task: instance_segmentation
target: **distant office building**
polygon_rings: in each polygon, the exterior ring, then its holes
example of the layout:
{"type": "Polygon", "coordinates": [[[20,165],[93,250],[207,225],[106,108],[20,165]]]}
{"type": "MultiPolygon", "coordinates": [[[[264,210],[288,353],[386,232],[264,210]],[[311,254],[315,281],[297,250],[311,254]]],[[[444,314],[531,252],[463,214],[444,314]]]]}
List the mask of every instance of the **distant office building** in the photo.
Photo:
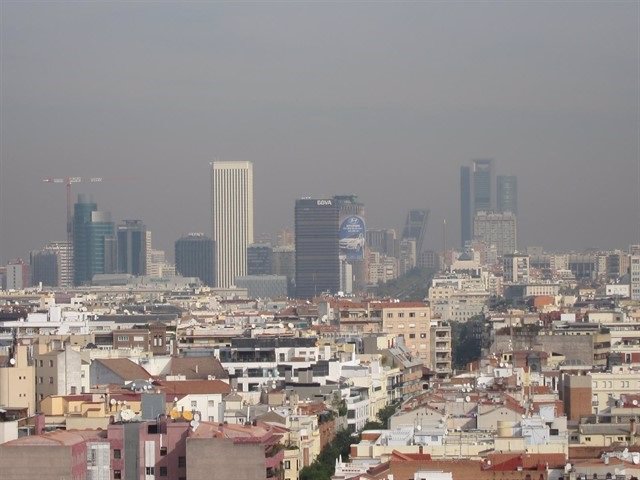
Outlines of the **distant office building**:
{"type": "Polygon", "coordinates": [[[286,298],[288,294],[287,277],[279,275],[247,275],[238,277],[237,276],[236,283],[237,288],[246,288],[250,298],[271,299],[275,299],[286,298]]]}
{"type": "Polygon", "coordinates": [[[49,242],[44,248],[43,250],[52,251],[56,254],[58,261],[57,267],[58,273],[58,279],[55,285],[56,286],[64,288],[68,288],[73,286],[73,279],[74,273],[73,268],[73,246],[66,241],[59,242],[49,242]]]}
{"type": "Polygon", "coordinates": [[[419,255],[422,251],[425,238],[429,214],[429,210],[417,209],[413,209],[408,212],[402,236],[402,240],[408,240],[412,239],[415,241],[416,255],[419,255]]]}
{"type": "Polygon", "coordinates": [[[324,292],[336,293],[340,287],[339,240],[338,233],[339,211],[335,201],[331,199],[301,199],[296,201],[295,212],[296,297],[301,298],[311,298],[324,292]]]}
{"type": "Polygon", "coordinates": [[[440,269],[440,255],[436,252],[432,250],[424,250],[418,257],[417,267],[422,268],[438,271],[440,269]]]}
{"type": "Polygon", "coordinates": [[[23,259],[17,259],[9,262],[6,266],[5,273],[6,277],[5,281],[7,290],[21,290],[30,286],[30,271],[29,264],[25,263],[23,259]]]}
{"type": "Polygon", "coordinates": [[[399,275],[404,275],[416,267],[417,263],[417,253],[416,243],[415,239],[411,238],[409,239],[404,239],[400,241],[399,266],[399,275]]]}
{"type": "Polygon", "coordinates": [[[147,231],[146,227],[141,220],[125,220],[123,224],[117,226],[117,242],[118,272],[139,276],[145,275],[147,266],[147,231]]]}
{"type": "Polygon", "coordinates": [[[165,269],[166,259],[165,250],[160,250],[152,249],[147,252],[147,256],[148,260],[147,265],[147,275],[153,277],[159,278],[165,276],[165,269]]]}
{"type": "Polygon", "coordinates": [[[483,243],[488,247],[494,245],[499,256],[515,252],[517,248],[517,221],[514,213],[494,213],[478,212],[474,218],[474,237],[483,243]]]}
{"type": "Polygon", "coordinates": [[[630,283],[631,299],[633,300],[640,301],[640,252],[639,254],[631,255],[630,262],[630,283]]]}
{"type": "Polygon", "coordinates": [[[505,282],[522,283],[529,283],[530,257],[524,254],[511,253],[513,254],[507,254],[503,256],[503,277],[505,282]]]}
{"type": "Polygon", "coordinates": [[[215,286],[215,243],[208,237],[201,233],[191,233],[175,241],[175,272],[184,277],[197,277],[206,285],[211,286],[215,286]]]}
{"type": "Polygon", "coordinates": [[[356,195],[338,195],[334,197],[339,213],[339,238],[340,258],[350,266],[341,268],[342,287],[341,291],[348,293],[355,291],[362,291],[366,288],[367,280],[366,264],[365,260],[366,228],[364,203],[359,202],[356,195]]]}
{"type": "Polygon", "coordinates": [[[489,212],[493,210],[493,201],[494,197],[493,188],[493,159],[479,159],[472,161],[472,175],[473,197],[473,214],[480,212],[489,212]]]}
{"type": "Polygon", "coordinates": [[[254,242],[253,219],[253,166],[252,162],[212,162],[212,216],[213,234],[212,238],[215,243],[216,286],[226,288],[233,285],[237,276],[245,275],[247,271],[247,246],[254,242]]]}
{"type": "Polygon", "coordinates": [[[370,251],[374,251],[390,257],[398,257],[398,242],[396,232],[394,229],[368,229],[366,233],[367,245],[370,251]]]}
{"type": "Polygon", "coordinates": [[[116,241],[114,233],[115,229],[109,213],[97,210],[97,205],[91,198],[81,194],[78,198],[78,202],[74,206],[73,231],[74,271],[74,284],[79,285],[89,284],[95,274],[114,273],[116,268],[116,241]]]}
{"type": "Polygon", "coordinates": [[[275,275],[282,275],[287,278],[288,290],[288,296],[291,297],[295,296],[295,248],[292,244],[288,246],[274,247],[272,253],[272,273],[275,275]]]}
{"type": "Polygon", "coordinates": [[[375,251],[370,251],[368,254],[368,283],[371,285],[376,285],[385,283],[398,277],[398,258],[385,256],[385,255],[375,251]]]}
{"type": "Polygon", "coordinates": [[[43,286],[54,287],[58,287],[59,277],[58,267],[59,263],[59,258],[56,251],[45,249],[47,248],[37,251],[32,251],[30,254],[30,258],[31,276],[33,284],[37,286],[41,283],[43,286]]]}
{"type": "Polygon", "coordinates": [[[295,242],[294,238],[294,234],[292,230],[288,228],[286,228],[279,231],[277,235],[277,247],[293,246],[295,242]]]}
{"type": "Polygon", "coordinates": [[[468,242],[472,241],[473,233],[473,220],[471,200],[471,168],[468,166],[462,166],[460,170],[460,191],[461,223],[461,249],[464,249],[468,242]]]}
{"type": "Polygon", "coordinates": [[[497,175],[497,210],[499,213],[510,212],[518,215],[517,181],[517,176],[511,176],[497,175]]]}
{"type": "Polygon", "coordinates": [[[148,230],[146,230],[145,246],[146,248],[146,268],[145,275],[149,275],[149,265],[152,259],[151,258],[151,253],[153,248],[152,245],[152,232],[148,230]]]}
{"type": "Polygon", "coordinates": [[[272,275],[272,260],[273,250],[271,244],[265,243],[255,243],[247,246],[247,267],[248,275],[272,275]]]}

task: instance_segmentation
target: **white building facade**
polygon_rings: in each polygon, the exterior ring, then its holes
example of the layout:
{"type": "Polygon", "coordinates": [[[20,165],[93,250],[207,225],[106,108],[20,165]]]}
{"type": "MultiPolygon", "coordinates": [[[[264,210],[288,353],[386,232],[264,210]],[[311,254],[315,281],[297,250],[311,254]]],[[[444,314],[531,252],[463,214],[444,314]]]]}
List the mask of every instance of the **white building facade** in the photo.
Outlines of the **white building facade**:
{"type": "Polygon", "coordinates": [[[251,162],[244,161],[222,162],[212,162],[212,220],[213,232],[212,237],[215,243],[215,255],[216,283],[217,287],[227,288],[233,285],[236,277],[246,275],[247,271],[247,259],[246,255],[247,245],[254,243],[253,220],[253,166],[251,162]]]}

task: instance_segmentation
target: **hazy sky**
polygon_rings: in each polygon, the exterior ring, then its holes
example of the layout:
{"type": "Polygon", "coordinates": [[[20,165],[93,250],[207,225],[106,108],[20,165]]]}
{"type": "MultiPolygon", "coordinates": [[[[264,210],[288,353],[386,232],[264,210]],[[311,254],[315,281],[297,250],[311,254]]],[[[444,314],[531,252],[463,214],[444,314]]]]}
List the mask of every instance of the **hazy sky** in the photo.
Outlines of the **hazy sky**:
{"type": "Polygon", "coordinates": [[[65,188],[40,183],[44,176],[103,176],[104,184],[75,186],[75,193],[92,192],[101,209],[111,211],[115,220],[140,217],[154,233],[154,246],[172,253],[173,243],[184,231],[210,232],[210,162],[216,159],[254,161],[257,234],[292,225],[295,198],[355,192],[366,205],[368,227],[400,227],[409,208],[424,207],[432,209],[428,245],[441,248],[441,220],[447,217],[449,242],[459,244],[459,166],[473,158],[494,158],[497,172],[519,176],[520,244],[552,248],[623,247],[637,241],[640,96],[640,2],[541,2],[303,3],[232,3],[50,2],[1,1],[1,98],[0,261],[22,256],[50,241],[65,239],[65,188]]]}

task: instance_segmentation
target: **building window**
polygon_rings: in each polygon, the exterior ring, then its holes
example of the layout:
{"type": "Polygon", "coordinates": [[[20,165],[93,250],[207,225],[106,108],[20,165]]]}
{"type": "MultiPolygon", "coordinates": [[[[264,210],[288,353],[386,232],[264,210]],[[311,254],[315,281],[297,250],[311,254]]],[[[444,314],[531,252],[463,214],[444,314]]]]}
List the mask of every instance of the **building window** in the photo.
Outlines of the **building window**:
{"type": "Polygon", "coordinates": [[[121,450],[119,449],[114,449],[113,452],[113,458],[116,459],[121,459],[121,450]]]}
{"type": "Polygon", "coordinates": [[[291,461],[287,460],[285,461],[284,462],[284,468],[286,469],[290,469],[290,462],[291,461]]]}
{"type": "Polygon", "coordinates": [[[39,360],[39,367],[43,367],[43,360],[39,360]]]}
{"type": "Polygon", "coordinates": [[[164,466],[159,467],[159,476],[162,477],[166,477],[167,475],[167,468],[166,466],[164,466]]]}
{"type": "Polygon", "coordinates": [[[409,336],[410,339],[413,339],[417,336],[413,333],[410,333],[409,336]]]}
{"type": "Polygon", "coordinates": [[[399,314],[398,312],[398,317],[400,318],[404,318],[404,314],[405,313],[401,312],[399,314]]]}
{"type": "Polygon", "coordinates": [[[179,456],[178,459],[178,467],[181,468],[185,468],[186,466],[186,457],[184,456],[179,456]]]}
{"type": "Polygon", "coordinates": [[[49,360],[49,367],[53,367],[54,363],[53,360],[49,360]]]}
{"type": "Polygon", "coordinates": [[[53,384],[54,383],[54,379],[53,377],[49,377],[49,384],[53,384]]]}
{"type": "Polygon", "coordinates": [[[414,318],[416,316],[415,313],[416,312],[410,312],[409,315],[410,318],[414,318]]]}
{"type": "Polygon", "coordinates": [[[146,475],[153,475],[155,474],[154,467],[146,467],[146,475]]]}
{"type": "Polygon", "coordinates": [[[192,402],[191,400],[191,406],[192,408],[196,408],[197,406],[197,401],[193,400],[192,402]]]}
{"type": "Polygon", "coordinates": [[[393,318],[393,314],[391,313],[387,313],[387,318],[393,318]]]}
{"type": "Polygon", "coordinates": [[[424,339],[427,336],[426,333],[421,333],[420,336],[420,338],[424,339]]]}
{"type": "Polygon", "coordinates": [[[215,407],[215,401],[213,400],[208,400],[208,407],[215,407]]]}
{"type": "Polygon", "coordinates": [[[121,470],[114,470],[114,480],[118,480],[122,479],[121,472],[121,470]]]}
{"type": "Polygon", "coordinates": [[[161,448],[160,446],[160,456],[166,456],[167,454],[167,448],[166,446],[162,446],[161,448]]]}

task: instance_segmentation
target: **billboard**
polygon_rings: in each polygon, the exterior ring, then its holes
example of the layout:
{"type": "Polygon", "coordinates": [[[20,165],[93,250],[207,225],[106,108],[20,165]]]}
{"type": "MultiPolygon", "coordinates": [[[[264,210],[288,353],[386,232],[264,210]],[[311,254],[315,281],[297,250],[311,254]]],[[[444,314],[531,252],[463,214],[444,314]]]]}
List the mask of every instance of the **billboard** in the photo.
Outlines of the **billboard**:
{"type": "Polygon", "coordinates": [[[345,256],[348,261],[352,260],[359,261],[364,259],[365,235],[365,222],[362,217],[355,215],[351,215],[342,219],[339,229],[339,237],[340,255],[345,256]]]}

